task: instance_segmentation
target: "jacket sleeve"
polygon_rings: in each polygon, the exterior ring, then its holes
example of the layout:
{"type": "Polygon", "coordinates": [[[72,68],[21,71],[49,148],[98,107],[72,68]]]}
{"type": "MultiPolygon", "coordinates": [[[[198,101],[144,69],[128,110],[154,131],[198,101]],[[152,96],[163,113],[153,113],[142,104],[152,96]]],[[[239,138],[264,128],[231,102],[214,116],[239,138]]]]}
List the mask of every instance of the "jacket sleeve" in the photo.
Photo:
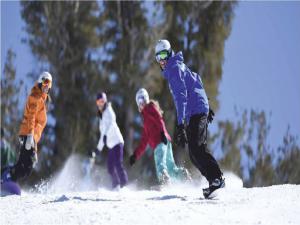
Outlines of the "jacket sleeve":
{"type": "Polygon", "coordinates": [[[35,125],[35,121],[38,108],[38,101],[35,97],[31,96],[29,96],[26,104],[26,108],[25,110],[24,117],[26,117],[27,125],[29,132],[28,134],[33,134],[34,136],[35,125]]]}
{"type": "Polygon", "coordinates": [[[107,110],[107,112],[105,116],[105,118],[103,118],[104,127],[103,132],[103,136],[107,134],[113,123],[114,122],[116,121],[116,116],[111,106],[109,105],[106,110],[107,110]]]}
{"type": "Polygon", "coordinates": [[[98,142],[97,147],[98,150],[101,151],[102,151],[104,146],[103,140],[103,136],[101,133],[101,135],[98,142]]]}
{"type": "Polygon", "coordinates": [[[38,143],[41,137],[42,133],[42,131],[44,127],[43,128],[40,124],[36,124],[36,126],[34,130],[34,139],[36,143],[38,143]]]}
{"type": "Polygon", "coordinates": [[[136,159],[139,159],[144,153],[146,149],[146,147],[148,143],[148,136],[145,126],[144,126],[141,139],[140,142],[140,143],[134,152],[134,154],[136,157],[136,159]]]}
{"type": "Polygon", "coordinates": [[[173,96],[176,108],[177,114],[177,121],[178,125],[184,123],[185,116],[186,112],[187,96],[187,92],[185,83],[182,70],[181,70],[179,66],[174,66],[171,71],[171,74],[169,79],[169,83],[173,96]]]}
{"type": "Polygon", "coordinates": [[[102,151],[104,146],[103,139],[103,133],[102,128],[103,130],[102,122],[103,124],[102,120],[103,122],[103,116],[101,121],[100,117],[98,120],[99,120],[99,127],[100,135],[99,140],[97,145],[97,149],[100,151],[102,151]]]}

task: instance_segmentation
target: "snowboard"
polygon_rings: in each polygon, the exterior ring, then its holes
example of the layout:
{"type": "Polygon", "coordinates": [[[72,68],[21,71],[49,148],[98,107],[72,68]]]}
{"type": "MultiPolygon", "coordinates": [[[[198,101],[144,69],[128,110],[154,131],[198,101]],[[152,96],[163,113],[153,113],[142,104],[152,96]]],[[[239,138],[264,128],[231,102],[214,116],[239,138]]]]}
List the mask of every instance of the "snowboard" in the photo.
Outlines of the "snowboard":
{"type": "Polygon", "coordinates": [[[6,181],[2,183],[1,184],[1,197],[7,196],[10,195],[21,195],[21,190],[20,186],[15,182],[13,181],[6,181]]]}

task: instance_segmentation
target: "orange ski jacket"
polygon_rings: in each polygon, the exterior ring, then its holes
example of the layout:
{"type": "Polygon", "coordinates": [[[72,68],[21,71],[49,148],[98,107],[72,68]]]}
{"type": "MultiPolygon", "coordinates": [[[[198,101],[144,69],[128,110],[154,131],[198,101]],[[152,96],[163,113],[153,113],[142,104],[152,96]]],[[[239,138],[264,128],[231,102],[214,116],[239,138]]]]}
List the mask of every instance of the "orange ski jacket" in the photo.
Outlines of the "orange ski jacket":
{"type": "Polygon", "coordinates": [[[25,106],[23,119],[20,127],[19,134],[20,135],[24,135],[33,134],[34,139],[36,144],[38,143],[41,137],[43,129],[45,128],[47,121],[47,113],[46,115],[47,109],[46,104],[47,94],[42,92],[43,91],[39,88],[37,82],[33,88],[32,87],[31,93],[28,97],[25,106]]]}

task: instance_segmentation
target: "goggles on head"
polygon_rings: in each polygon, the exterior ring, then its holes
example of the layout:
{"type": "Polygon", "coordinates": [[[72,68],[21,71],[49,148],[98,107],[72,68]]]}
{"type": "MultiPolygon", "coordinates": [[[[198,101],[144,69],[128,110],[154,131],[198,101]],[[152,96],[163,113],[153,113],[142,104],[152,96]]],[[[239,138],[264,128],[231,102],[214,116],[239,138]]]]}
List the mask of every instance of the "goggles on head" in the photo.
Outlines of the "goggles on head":
{"type": "Polygon", "coordinates": [[[138,100],[138,106],[142,105],[140,104],[145,104],[145,99],[143,97],[139,97],[138,100]]]}
{"type": "Polygon", "coordinates": [[[159,62],[162,60],[167,60],[169,56],[169,51],[165,50],[161,51],[156,54],[156,61],[159,62]]]}
{"type": "Polygon", "coordinates": [[[139,96],[141,97],[138,97],[137,101],[137,105],[139,109],[143,106],[145,106],[147,104],[146,100],[143,96],[139,96]]]}

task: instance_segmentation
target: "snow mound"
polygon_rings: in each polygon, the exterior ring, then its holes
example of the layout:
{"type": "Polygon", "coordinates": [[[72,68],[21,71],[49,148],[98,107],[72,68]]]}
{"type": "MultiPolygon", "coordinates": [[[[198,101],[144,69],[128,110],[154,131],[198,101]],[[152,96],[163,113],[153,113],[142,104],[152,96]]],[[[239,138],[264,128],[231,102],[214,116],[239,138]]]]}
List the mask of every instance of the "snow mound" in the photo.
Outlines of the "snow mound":
{"type": "Polygon", "coordinates": [[[108,186],[109,180],[106,169],[101,168],[95,165],[92,159],[88,159],[76,154],[72,154],[67,160],[62,169],[50,179],[46,181],[43,181],[39,184],[33,189],[26,192],[34,193],[53,194],[53,193],[62,194],[67,192],[90,191],[96,191],[100,186],[100,181],[102,186],[108,186]]]}
{"type": "Polygon", "coordinates": [[[224,172],[224,173],[226,188],[233,189],[238,189],[243,187],[243,183],[242,179],[233,173],[228,171],[224,172]]]}

